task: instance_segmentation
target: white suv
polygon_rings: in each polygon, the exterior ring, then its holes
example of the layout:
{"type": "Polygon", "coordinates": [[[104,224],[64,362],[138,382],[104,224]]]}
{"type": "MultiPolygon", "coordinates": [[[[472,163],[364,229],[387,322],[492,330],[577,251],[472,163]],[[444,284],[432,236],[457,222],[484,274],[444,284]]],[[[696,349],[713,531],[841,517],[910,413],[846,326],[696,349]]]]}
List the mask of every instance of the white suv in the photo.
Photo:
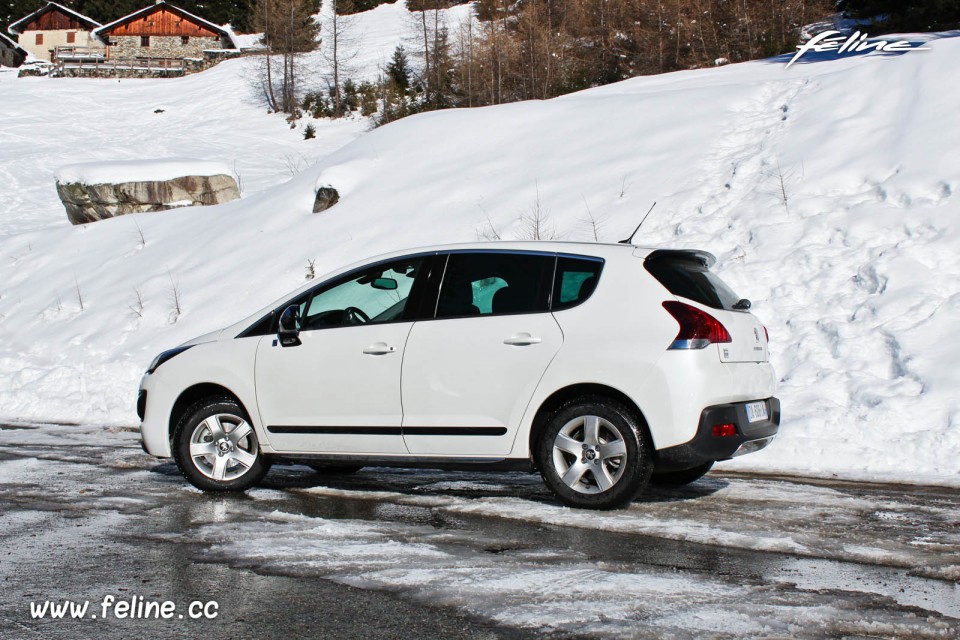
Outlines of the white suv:
{"type": "Polygon", "coordinates": [[[144,450],[160,458],[173,456],[187,480],[203,490],[244,490],[260,481],[274,461],[300,462],[326,472],[350,473],[364,465],[450,468],[537,469],[561,501],[575,507],[610,508],[629,503],[649,482],[684,484],[703,476],[714,462],[764,448],[775,436],[781,418],[774,371],[768,361],[766,330],[742,300],[708,269],[716,259],[706,252],[647,249],[634,246],[548,242],[498,242],[438,247],[388,254],[346,267],[306,286],[244,321],[158,355],[142,379],[138,402],[144,450]]]}

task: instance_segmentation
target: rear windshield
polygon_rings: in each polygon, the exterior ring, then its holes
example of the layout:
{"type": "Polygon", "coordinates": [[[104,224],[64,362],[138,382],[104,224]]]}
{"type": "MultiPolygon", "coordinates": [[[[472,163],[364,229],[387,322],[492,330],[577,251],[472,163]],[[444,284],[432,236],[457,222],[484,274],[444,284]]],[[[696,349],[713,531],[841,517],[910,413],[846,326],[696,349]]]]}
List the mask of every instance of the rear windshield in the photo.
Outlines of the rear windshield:
{"type": "Polygon", "coordinates": [[[700,262],[693,260],[659,258],[645,261],[644,266],[670,293],[678,297],[686,298],[709,307],[717,309],[731,310],[740,299],[727,284],[722,281],[717,275],[711,272],[700,262]]]}

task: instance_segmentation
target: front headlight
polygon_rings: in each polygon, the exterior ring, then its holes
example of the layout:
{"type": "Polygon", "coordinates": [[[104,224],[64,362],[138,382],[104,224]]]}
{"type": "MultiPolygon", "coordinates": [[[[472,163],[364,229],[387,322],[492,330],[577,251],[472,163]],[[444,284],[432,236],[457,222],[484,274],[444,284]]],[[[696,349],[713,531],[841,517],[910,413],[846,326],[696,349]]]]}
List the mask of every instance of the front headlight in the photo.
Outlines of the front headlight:
{"type": "Polygon", "coordinates": [[[195,345],[189,345],[187,346],[182,346],[162,352],[152,361],[146,372],[146,376],[152,374],[159,366],[195,345]]]}

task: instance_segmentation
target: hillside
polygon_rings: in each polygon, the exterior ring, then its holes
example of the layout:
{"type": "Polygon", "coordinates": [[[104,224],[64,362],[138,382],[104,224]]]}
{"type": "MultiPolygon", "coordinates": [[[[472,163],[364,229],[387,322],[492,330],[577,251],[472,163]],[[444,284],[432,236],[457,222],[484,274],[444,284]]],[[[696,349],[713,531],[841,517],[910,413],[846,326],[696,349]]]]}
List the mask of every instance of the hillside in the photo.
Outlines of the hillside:
{"type": "Polygon", "coordinates": [[[960,485],[960,342],[952,331],[960,319],[960,258],[956,253],[960,149],[954,77],[960,39],[939,36],[928,43],[933,51],[798,63],[786,71],[779,59],[636,79],[548,101],[422,114],[361,135],[361,123],[328,123],[313,147],[256,104],[244,102],[242,60],[184,80],[129,82],[0,79],[4,126],[0,132],[0,417],[133,424],[137,380],[156,352],[241,318],[302,283],[310,260],[318,273],[387,250],[434,243],[473,240],[494,228],[505,238],[524,237],[525,217],[538,206],[560,238],[593,239],[589,215],[599,222],[599,239],[616,240],[630,233],[654,200],[658,203],[636,241],[647,245],[707,248],[720,258],[718,269],[769,327],[785,417],[781,435],[773,447],[724,467],[960,485]],[[124,217],[82,227],[68,227],[53,193],[52,170],[79,154],[95,159],[188,155],[241,164],[248,186],[245,199],[217,207],[124,217]],[[342,201],[323,215],[310,214],[315,186],[330,183],[340,191],[342,201]],[[283,155],[305,149],[318,162],[284,184],[283,155]],[[61,109],[43,109],[44,100],[82,110],[83,121],[61,109]],[[134,311],[137,289],[143,298],[143,311],[134,311]],[[174,311],[174,288],[179,292],[181,313],[174,311]]]}

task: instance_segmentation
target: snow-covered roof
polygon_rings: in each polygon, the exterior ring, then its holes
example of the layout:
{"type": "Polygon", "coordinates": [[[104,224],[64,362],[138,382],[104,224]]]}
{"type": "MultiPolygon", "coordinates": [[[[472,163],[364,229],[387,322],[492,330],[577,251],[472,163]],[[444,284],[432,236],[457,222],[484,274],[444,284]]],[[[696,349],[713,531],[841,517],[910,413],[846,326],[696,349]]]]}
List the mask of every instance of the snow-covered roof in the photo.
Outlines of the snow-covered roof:
{"type": "Polygon", "coordinates": [[[233,44],[233,48],[239,50],[264,49],[266,47],[260,43],[263,33],[251,34],[240,34],[236,33],[231,24],[227,23],[222,27],[227,33],[233,44]]]}
{"type": "Polygon", "coordinates": [[[92,19],[69,8],[55,2],[48,2],[47,4],[36,11],[21,19],[9,25],[7,31],[13,35],[19,35],[23,32],[19,29],[19,25],[27,23],[39,16],[52,10],[58,10],[65,14],[73,17],[79,21],[86,24],[91,27],[100,27],[101,23],[92,19]]]}
{"type": "Polygon", "coordinates": [[[13,40],[0,32],[0,42],[15,50],[19,51],[22,55],[27,56],[28,52],[18,45],[18,43],[13,40]]]}
{"type": "Polygon", "coordinates": [[[141,16],[146,15],[162,8],[166,8],[180,15],[185,18],[205,27],[223,36],[225,36],[233,40],[229,31],[218,25],[199,17],[165,1],[160,1],[98,28],[93,31],[93,34],[99,37],[109,33],[110,29],[133,20],[141,16]]]}

